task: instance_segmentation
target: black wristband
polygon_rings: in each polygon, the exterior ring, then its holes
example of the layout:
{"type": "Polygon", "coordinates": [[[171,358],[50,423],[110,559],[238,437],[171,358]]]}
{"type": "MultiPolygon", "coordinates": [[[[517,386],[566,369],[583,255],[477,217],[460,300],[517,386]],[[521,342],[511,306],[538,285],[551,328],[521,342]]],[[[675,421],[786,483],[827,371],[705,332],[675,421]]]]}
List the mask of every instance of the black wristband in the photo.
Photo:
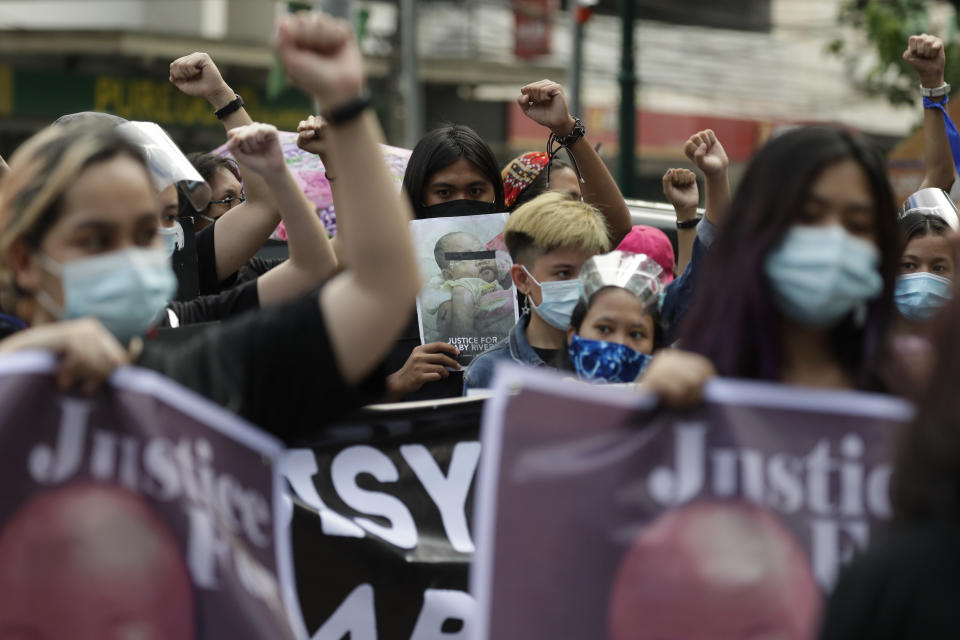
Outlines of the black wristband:
{"type": "Polygon", "coordinates": [[[233,100],[223,107],[214,112],[215,117],[222,120],[225,117],[235,112],[245,105],[245,103],[239,94],[235,94],[235,99],[233,100]]]}
{"type": "Polygon", "coordinates": [[[551,139],[562,147],[569,147],[585,136],[585,127],[582,120],[578,117],[570,116],[574,118],[574,125],[570,133],[562,138],[551,133],[551,139]]]}
{"type": "Polygon", "coordinates": [[[354,119],[360,115],[371,106],[371,99],[369,94],[365,92],[354,98],[331,109],[322,114],[324,119],[332,126],[345,123],[354,119]]]}
{"type": "Polygon", "coordinates": [[[695,228],[699,223],[703,216],[698,214],[697,216],[688,220],[682,221],[677,221],[676,224],[677,228],[683,230],[695,228]]]}

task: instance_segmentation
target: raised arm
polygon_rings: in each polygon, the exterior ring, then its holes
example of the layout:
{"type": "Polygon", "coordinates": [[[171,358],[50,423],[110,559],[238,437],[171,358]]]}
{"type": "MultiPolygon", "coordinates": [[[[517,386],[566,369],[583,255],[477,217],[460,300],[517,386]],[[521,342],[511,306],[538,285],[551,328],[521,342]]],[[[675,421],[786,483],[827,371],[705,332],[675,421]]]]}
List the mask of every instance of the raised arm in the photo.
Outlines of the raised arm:
{"type": "MultiPolygon", "coordinates": [[[[670,169],[663,175],[663,192],[668,202],[673,205],[678,223],[688,222],[696,218],[699,201],[699,192],[694,172],[686,169],[670,169]]],[[[696,226],[683,228],[677,227],[677,263],[676,276],[680,276],[690,261],[696,230],[696,226]]]]}
{"type": "MultiPolygon", "coordinates": [[[[599,209],[606,219],[609,229],[612,246],[617,246],[632,228],[630,212],[615,181],[592,144],[583,136],[569,148],[576,160],[581,172],[581,192],[583,200],[599,209]]],[[[571,115],[561,85],[549,80],[543,80],[523,87],[517,101],[526,116],[546,127],[560,138],[567,137],[573,130],[576,121],[571,115]]]]}
{"type": "Polygon", "coordinates": [[[230,130],[228,147],[247,175],[255,174],[261,177],[269,187],[282,215],[288,234],[289,259],[257,279],[258,295],[261,307],[289,300],[308,292],[330,278],[336,270],[336,260],[325,230],[312,205],[300,189],[284,160],[276,127],[264,124],[254,124],[230,130]]]}
{"type": "MultiPolygon", "coordinates": [[[[299,123],[297,144],[300,149],[317,155],[323,165],[330,188],[335,215],[340,208],[338,204],[335,159],[327,152],[328,148],[326,135],[329,128],[321,115],[312,115],[299,123]]],[[[338,225],[337,233],[330,241],[337,259],[338,269],[346,267],[341,249],[341,231],[338,225]]]]}
{"type": "MultiPolygon", "coordinates": [[[[254,173],[242,176],[247,201],[231,209],[219,218],[214,229],[214,246],[218,279],[223,280],[229,277],[255,255],[279,223],[280,217],[269,187],[261,177],[254,173]]],[[[170,81],[185,94],[206,99],[214,110],[219,110],[235,99],[236,94],[224,80],[218,69],[208,54],[198,52],[176,59],[170,66],[170,81]]],[[[226,130],[253,124],[252,120],[244,108],[240,108],[220,119],[226,130]]]]}
{"type": "MultiPolygon", "coordinates": [[[[337,276],[322,290],[320,301],[328,332],[341,375],[350,383],[360,382],[386,354],[406,324],[420,284],[408,222],[410,218],[409,205],[396,190],[377,145],[382,135],[374,114],[368,109],[335,123],[332,118],[328,136],[331,155],[336,157],[339,208],[338,227],[344,227],[342,251],[350,269],[337,276]]],[[[363,95],[365,81],[361,54],[348,23],[323,14],[299,13],[279,19],[277,48],[288,74],[301,88],[310,93],[328,114],[356,104],[358,97],[363,95]]]]}
{"type": "MultiPolygon", "coordinates": [[[[949,191],[953,185],[955,173],[954,162],[946,132],[943,115],[938,108],[924,109],[924,118],[923,127],[925,176],[919,188],[937,187],[949,191]]],[[[943,42],[935,36],[923,34],[910,37],[903,57],[917,72],[923,88],[937,88],[944,85],[945,56],[943,42]]],[[[929,98],[935,102],[943,102],[945,97],[929,98]]]]}
{"type": "Polygon", "coordinates": [[[719,227],[723,221],[723,217],[729,207],[731,199],[728,175],[729,160],[722,145],[713,131],[708,129],[694,134],[689,138],[684,147],[685,154],[703,172],[705,179],[705,214],[709,222],[715,227],[719,227]]]}

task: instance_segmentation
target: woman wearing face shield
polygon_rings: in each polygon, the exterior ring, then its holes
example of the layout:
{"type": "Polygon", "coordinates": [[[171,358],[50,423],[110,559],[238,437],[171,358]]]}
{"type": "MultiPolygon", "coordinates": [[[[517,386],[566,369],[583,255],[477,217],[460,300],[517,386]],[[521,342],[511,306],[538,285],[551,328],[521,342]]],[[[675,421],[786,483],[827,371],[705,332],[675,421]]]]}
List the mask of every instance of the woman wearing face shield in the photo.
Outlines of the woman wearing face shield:
{"type": "Polygon", "coordinates": [[[567,334],[568,351],[572,368],[580,380],[593,382],[631,383],[637,379],[649,362],[654,351],[662,346],[663,337],[657,309],[664,286],[662,280],[663,272],[660,266],[646,255],[616,251],[589,259],[580,271],[581,297],[573,312],[567,334]]]}
{"type": "Polygon", "coordinates": [[[881,159],[845,131],[827,128],[804,128],[787,132],[768,143],[751,161],[731,204],[728,222],[722,226],[706,263],[689,314],[681,328],[680,345],[686,352],[662,352],[649,366],[639,386],[662,394],[668,402],[683,404],[700,402],[704,382],[713,375],[758,379],[795,385],[833,389],[885,389],[880,373],[894,316],[893,291],[900,251],[898,230],[890,188],[881,159]]]}
{"type": "Polygon", "coordinates": [[[399,197],[379,153],[379,128],[363,93],[362,59],[347,23],[321,15],[297,14],[280,20],[278,51],[291,77],[330,112],[329,143],[344,170],[342,181],[343,224],[358,230],[347,234],[341,247],[351,266],[320,289],[294,302],[235,318],[180,346],[163,348],[131,338],[158,320],[176,285],[159,230],[160,211],[148,171],[138,148],[111,129],[45,130],[24,144],[11,159],[11,170],[0,189],[0,286],[32,327],[0,342],[0,352],[44,347],[60,357],[60,385],[92,391],[119,365],[130,362],[159,371],[290,441],[301,427],[314,428],[380,391],[384,375],[373,372],[404,324],[394,311],[412,303],[419,286],[405,203],[399,197]]]}

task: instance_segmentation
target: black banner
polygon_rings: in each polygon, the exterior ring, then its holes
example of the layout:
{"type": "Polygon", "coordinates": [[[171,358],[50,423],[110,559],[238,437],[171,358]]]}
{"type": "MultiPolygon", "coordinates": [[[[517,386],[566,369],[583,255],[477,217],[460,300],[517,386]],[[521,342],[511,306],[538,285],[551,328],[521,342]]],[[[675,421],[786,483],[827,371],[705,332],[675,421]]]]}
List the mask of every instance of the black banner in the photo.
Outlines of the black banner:
{"type": "Polygon", "coordinates": [[[467,591],[468,569],[474,550],[472,530],[473,486],[480,453],[478,434],[482,400],[460,400],[385,411],[368,410],[353,423],[341,426],[328,441],[287,453],[280,470],[290,483],[294,506],[291,531],[297,589],[303,622],[302,632],[314,640],[341,640],[349,631],[351,640],[402,640],[434,638],[466,638],[470,632],[475,603],[467,591]]]}

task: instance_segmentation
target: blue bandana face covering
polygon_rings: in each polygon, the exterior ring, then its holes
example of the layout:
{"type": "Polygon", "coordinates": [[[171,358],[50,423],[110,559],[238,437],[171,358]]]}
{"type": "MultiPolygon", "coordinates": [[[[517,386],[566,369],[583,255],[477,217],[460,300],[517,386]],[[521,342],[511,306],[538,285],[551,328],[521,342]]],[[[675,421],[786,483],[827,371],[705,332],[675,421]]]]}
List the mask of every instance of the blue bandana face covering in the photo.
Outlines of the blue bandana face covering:
{"type": "Polygon", "coordinates": [[[952,297],[952,283],[949,279],[926,272],[920,272],[898,276],[895,286],[894,299],[900,313],[909,320],[916,322],[928,322],[946,302],[952,297]]]}
{"type": "Polygon", "coordinates": [[[580,379],[594,381],[603,381],[613,383],[631,383],[637,379],[651,359],[650,355],[640,353],[629,347],[618,343],[586,339],[575,334],[572,338],[568,350],[574,370],[580,379]]]}
{"type": "Polygon", "coordinates": [[[862,311],[865,320],[866,303],[881,294],[884,282],[878,271],[880,256],[875,245],[851,235],[838,225],[822,226],[808,226],[796,225],[788,231],[781,245],[769,254],[765,263],[765,273],[771,286],[776,305],[785,316],[801,324],[826,327],[835,324],[852,311],[862,311]]]}

